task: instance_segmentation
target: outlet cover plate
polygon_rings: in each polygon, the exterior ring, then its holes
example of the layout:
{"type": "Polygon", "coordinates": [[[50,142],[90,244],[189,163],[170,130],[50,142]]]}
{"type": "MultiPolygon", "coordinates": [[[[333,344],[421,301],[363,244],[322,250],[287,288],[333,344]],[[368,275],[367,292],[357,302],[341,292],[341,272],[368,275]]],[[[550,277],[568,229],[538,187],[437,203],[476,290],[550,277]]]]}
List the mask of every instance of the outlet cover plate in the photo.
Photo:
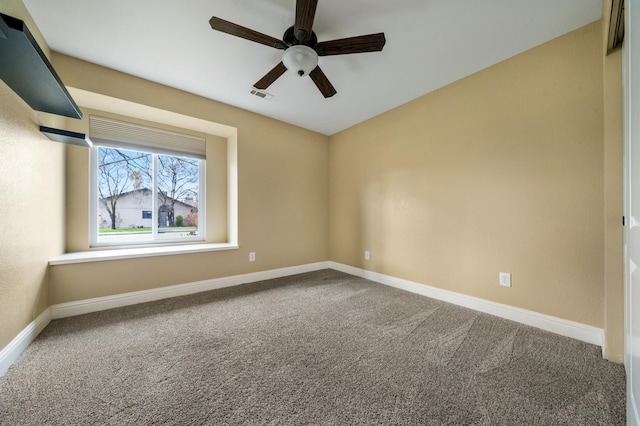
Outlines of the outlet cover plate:
{"type": "Polygon", "coordinates": [[[511,274],[509,273],[500,272],[499,276],[499,280],[500,286],[509,287],[511,287],[511,274]]]}

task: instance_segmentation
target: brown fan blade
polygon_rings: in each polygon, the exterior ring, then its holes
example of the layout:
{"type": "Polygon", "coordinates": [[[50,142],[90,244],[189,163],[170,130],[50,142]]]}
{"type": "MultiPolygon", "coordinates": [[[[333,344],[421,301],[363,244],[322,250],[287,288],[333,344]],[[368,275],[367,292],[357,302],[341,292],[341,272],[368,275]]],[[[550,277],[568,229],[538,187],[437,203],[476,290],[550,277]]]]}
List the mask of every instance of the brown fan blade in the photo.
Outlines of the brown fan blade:
{"type": "Polygon", "coordinates": [[[323,56],[358,53],[382,51],[386,41],[384,33],[375,33],[377,34],[372,34],[333,40],[319,43],[314,47],[319,56],[323,56]]]}
{"type": "Polygon", "coordinates": [[[302,42],[308,40],[311,36],[313,23],[317,7],[318,0],[297,0],[296,5],[296,14],[294,28],[294,34],[297,39],[302,42]]]}
{"type": "Polygon", "coordinates": [[[326,76],[318,66],[312,71],[308,74],[325,98],[328,98],[336,94],[337,92],[326,76]]]}
{"type": "Polygon", "coordinates": [[[266,89],[282,75],[287,71],[287,69],[282,62],[280,62],[254,85],[255,88],[260,89],[266,89]]]}
{"type": "Polygon", "coordinates": [[[212,29],[262,44],[279,49],[285,49],[286,45],[283,41],[250,29],[216,17],[212,17],[209,22],[212,29]]]}

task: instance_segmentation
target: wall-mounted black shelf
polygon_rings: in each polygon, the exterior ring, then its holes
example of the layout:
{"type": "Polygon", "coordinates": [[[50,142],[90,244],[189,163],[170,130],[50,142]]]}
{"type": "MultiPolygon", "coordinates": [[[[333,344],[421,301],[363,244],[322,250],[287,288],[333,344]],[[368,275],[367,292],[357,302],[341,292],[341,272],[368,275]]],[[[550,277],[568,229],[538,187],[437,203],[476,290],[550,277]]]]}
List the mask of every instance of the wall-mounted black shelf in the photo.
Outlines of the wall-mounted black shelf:
{"type": "Polygon", "coordinates": [[[80,119],[82,118],[82,113],[62,82],[23,21],[0,13],[0,78],[34,110],[80,119]]]}

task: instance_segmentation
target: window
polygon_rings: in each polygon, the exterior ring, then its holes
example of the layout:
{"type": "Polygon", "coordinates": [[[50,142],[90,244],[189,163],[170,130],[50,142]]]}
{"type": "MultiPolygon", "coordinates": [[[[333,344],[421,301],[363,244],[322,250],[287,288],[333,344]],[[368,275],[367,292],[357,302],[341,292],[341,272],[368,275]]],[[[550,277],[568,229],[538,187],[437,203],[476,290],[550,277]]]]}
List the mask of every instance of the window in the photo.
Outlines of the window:
{"type": "Polygon", "coordinates": [[[205,162],[204,155],[204,139],[95,117],[90,117],[91,138],[93,142],[91,165],[92,183],[91,200],[92,206],[91,241],[93,246],[199,241],[205,240],[204,229],[205,162]]]}

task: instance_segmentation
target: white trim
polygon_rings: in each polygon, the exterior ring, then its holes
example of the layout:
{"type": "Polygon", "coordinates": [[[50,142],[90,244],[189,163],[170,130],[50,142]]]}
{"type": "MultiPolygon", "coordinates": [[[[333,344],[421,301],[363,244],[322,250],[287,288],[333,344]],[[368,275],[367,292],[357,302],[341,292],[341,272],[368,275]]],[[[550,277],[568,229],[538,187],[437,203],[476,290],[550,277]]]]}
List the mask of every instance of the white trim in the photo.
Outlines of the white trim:
{"type": "Polygon", "coordinates": [[[623,186],[624,190],[623,205],[623,214],[627,222],[623,232],[624,288],[624,361],[626,376],[626,424],[631,425],[640,425],[639,401],[640,397],[634,390],[640,381],[638,356],[640,356],[638,345],[638,336],[640,332],[636,326],[639,317],[637,287],[633,279],[637,274],[637,265],[634,261],[638,255],[638,239],[637,230],[631,230],[638,225],[633,215],[637,213],[637,199],[640,189],[637,180],[638,167],[634,162],[638,155],[637,151],[640,147],[640,128],[638,124],[637,115],[640,108],[640,80],[637,75],[640,64],[639,46],[636,31],[640,22],[640,9],[636,1],[631,1],[624,5],[625,31],[622,47],[622,82],[623,104],[623,186]]]}
{"type": "Polygon", "coordinates": [[[51,320],[51,309],[48,308],[26,327],[4,348],[0,352],[0,377],[2,377],[8,370],[11,365],[19,359],[22,354],[48,324],[51,320]]]}
{"type": "Polygon", "coordinates": [[[99,207],[98,202],[93,203],[93,198],[99,199],[97,194],[98,190],[98,147],[92,147],[89,151],[90,172],[89,175],[89,233],[89,241],[90,247],[95,247],[98,243],[98,233],[99,225],[98,221],[99,207]]]}
{"type": "MultiPolygon", "coordinates": [[[[237,128],[210,121],[168,111],[132,102],[71,87],[66,88],[80,106],[117,115],[126,110],[128,117],[146,121],[150,123],[160,123],[177,128],[226,138],[227,142],[227,170],[228,176],[227,191],[228,203],[227,207],[228,223],[228,241],[224,244],[217,244],[218,248],[207,249],[203,247],[208,244],[198,245],[201,249],[178,251],[164,254],[178,254],[202,251],[224,250],[238,248],[238,141],[237,128]]],[[[50,265],[89,262],[103,260],[114,260],[120,257],[114,257],[97,258],[92,255],[79,256],[83,259],[73,260],[74,256],[63,255],[53,259],[50,265]]],[[[149,252],[149,254],[121,257],[125,258],[154,256],[159,254],[149,252]]],[[[97,211],[90,211],[90,220],[97,220],[97,211]]],[[[95,245],[94,237],[90,236],[90,244],[95,245]]],[[[90,184],[95,187],[97,180],[90,184]]],[[[95,229],[95,224],[91,224],[91,229],[95,229]]]]}
{"type": "Polygon", "coordinates": [[[329,268],[327,262],[318,262],[320,263],[309,264],[272,270],[219,278],[158,288],[89,299],[59,304],[51,306],[51,318],[56,319],[121,307],[169,298],[181,296],[233,286],[292,275],[320,270],[329,268]]]}
{"type": "Polygon", "coordinates": [[[204,243],[202,244],[190,244],[163,246],[143,247],[119,249],[103,250],[97,250],[62,254],[53,258],[49,261],[49,265],[59,265],[92,262],[117,260],[180,254],[215,251],[231,250],[240,248],[236,244],[222,243],[204,243]]]}
{"type": "MultiPolygon", "coordinates": [[[[197,164],[198,174],[197,191],[198,199],[197,206],[199,213],[197,227],[197,235],[185,237],[186,230],[178,234],[170,233],[163,234],[159,233],[159,209],[161,202],[161,196],[159,199],[159,186],[160,162],[159,157],[162,153],[151,150],[142,153],[149,156],[150,166],[147,170],[151,176],[150,184],[151,188],[151,196],[147,195],[142,205],[138,204],[138,215],[144,210],[152,211],[151,228],[148,232],[128,234],[101,234],[99,230],[100,226],[98,219],[101,205],[104,209],[105,217],[110,216],[108,203],[101,200],[101,193],[98,182],[100,149],[105,149],[106,145],[95,145],[90,152],[90,203],[89,207],[90,217],[90,247],[98,249],[106,249],[118,247],[165,244],[172,243],[179,245],[188,241],[196,244],[205,242],[206,232],[206,159],[190,159],[197,164]]],[[[122,196],[136,192],[136,189],[119,194],[122,196]]],[[[166,194],[164,200],[173,199],[166,194]]],[[[185,204],[180,200],[174,199],[174,202],[185,204]]],[[[111,194],[106,198],[112,198],[111,194]]]]}
{"type": "Polygon", "coordinates": [[[329,262],[329,268],[367,279],[375,282],[461,306],[538,328],[599,346],[603,347],[604,337],[603,329],[515,307],[486,300],[394,277],[334,262],[329,262]]]}
{"type": "MultiPolygon", "coordinates": [[[[201,159],[198,163],[199,174],[198,178],[202,185],[199,185],[199,190],[197,204],[197,211],[201,212],[205,212],[205,215],[198,215],[198,232],[202,239],[205,239],[207,234],[206,223],[206,205],[207,207],[206,198],[206,162],[201,159]],[[200,191],[201,188],[205,188],[205,190],[201,192],[200,191]]],[[[158,220],[152,220],[152,223],[157,227],[158,220]]],[[[154,173],[154,179],[157,179],[156,173],[154,173]]],[[[154,190],[157,190],[157,186],[154,186],[154,190]]],[[[153,232],[157,233],[157,229],[153,232]]],[[[157,200],[157,193],[155,198],[157,200]]]]}
{"type": "Polygon", "coordinates": [[[227,225],[228,233],[228,242],[233,245],[238,245],[238,149],[237,132],[227,137],[227,203],[228,221],[227,225]]]}
{"type": "Polygon", "coordinates": [[[214,279],[115,295],[59,304],[49,307],[33,321],[0,352],[0,378],[21,355],[51,320],[137,304],[212,290],[325,269],[332,269],[371,280],[375,282],[504,318],[597,345],[603,346],[603,330],[598,328],[518,308],[489,301],[361,269],[334,262],[328,261],[214,279]]]}
{"type": "Polygon", "coordinates": [[[148,290],[133,292],[54,305],[48,308],[26,327],[4,348],[0,352],[0,377],[4,375],[12,364],[18,360],[22,354],[48,324],[51,320],[141,303],[174,297],[265,280],[303,273],[316,271],[328,268],[328,262],[315,263],[214,279],[148,290]]]}

